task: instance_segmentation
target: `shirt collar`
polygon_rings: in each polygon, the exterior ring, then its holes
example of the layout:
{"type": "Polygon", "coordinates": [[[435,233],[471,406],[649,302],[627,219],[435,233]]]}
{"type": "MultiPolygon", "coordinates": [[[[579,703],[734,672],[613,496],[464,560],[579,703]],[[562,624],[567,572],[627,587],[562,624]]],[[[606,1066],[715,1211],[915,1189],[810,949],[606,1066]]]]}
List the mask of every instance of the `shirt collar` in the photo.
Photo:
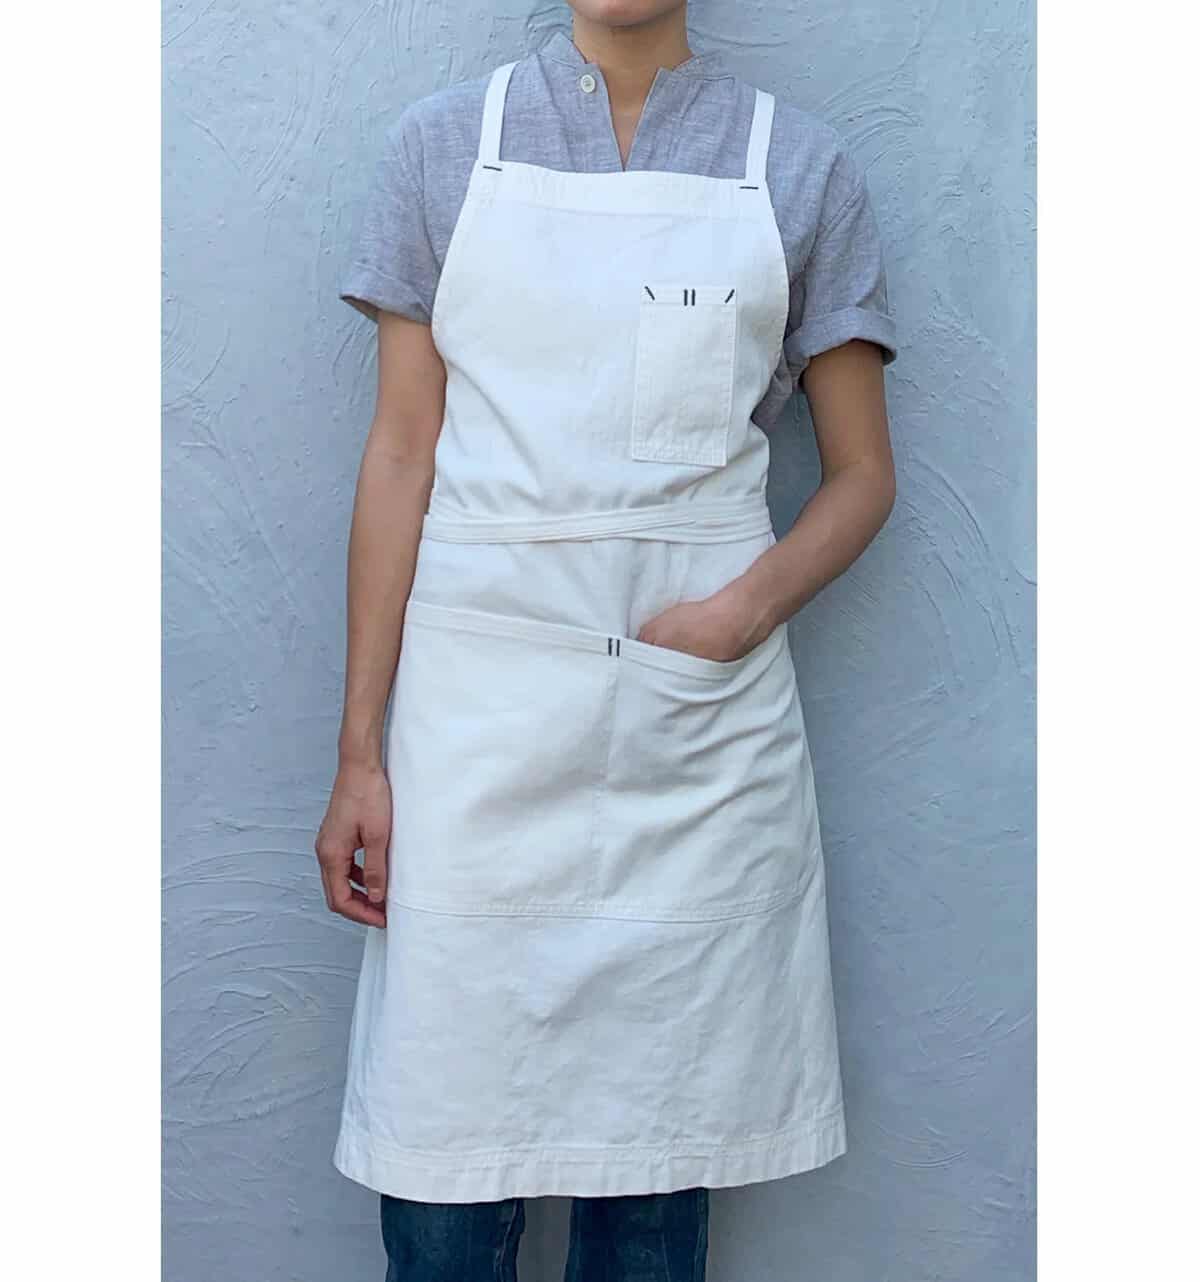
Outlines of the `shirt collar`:
{"type": "MultiPolygon", "coordinates": [[[[725,65],[722,51],[716,48],[697,47],[697,42],[689,37],[689,43],[693,49],[693,55],[673,68],[659,67],[657,74],[662,77],[686,77],[700,79],[722,78],[733,74],[725,65]]],[[[583,55],[565,28],[559,27],[554,30],[538,51],[543,56],[577,69],[593,66],[583,55]]]]}

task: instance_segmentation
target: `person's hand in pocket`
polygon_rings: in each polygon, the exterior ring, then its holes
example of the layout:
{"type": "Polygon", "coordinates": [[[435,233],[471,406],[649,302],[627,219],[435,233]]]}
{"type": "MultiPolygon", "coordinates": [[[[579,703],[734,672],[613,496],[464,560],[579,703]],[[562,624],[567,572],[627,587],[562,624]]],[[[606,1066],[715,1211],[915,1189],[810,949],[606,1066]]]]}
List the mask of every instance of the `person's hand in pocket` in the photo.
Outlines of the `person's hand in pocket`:
{"type": "Polygon", "coordinates": [[[643,623],[637,634],[637,640],[691,654],[698,657],[719,661],[733,661],[742,657],[767,637],[770,631],[762,614],[754,608],[736,581],[710,596],[696,601],[685,601],[669,607],[643,623]]]}

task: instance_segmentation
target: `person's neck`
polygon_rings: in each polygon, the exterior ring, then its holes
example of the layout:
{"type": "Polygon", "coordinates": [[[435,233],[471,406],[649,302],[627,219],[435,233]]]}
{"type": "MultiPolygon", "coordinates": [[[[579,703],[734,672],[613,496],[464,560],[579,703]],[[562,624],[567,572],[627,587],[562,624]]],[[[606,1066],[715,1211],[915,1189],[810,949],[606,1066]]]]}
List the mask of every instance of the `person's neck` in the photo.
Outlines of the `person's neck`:
{"type": "Polygon", "coordinates": [[[587,60],[598,65],[604,77],[614,113],[635,115],[640,111],[659,67],[672,68],[691,57],[693,52],[688,45],[686,21],[687,6],[681,6],[655,20],[626,27],[614,27],[588,21],[573,14],[572,40],[587,60]]]}

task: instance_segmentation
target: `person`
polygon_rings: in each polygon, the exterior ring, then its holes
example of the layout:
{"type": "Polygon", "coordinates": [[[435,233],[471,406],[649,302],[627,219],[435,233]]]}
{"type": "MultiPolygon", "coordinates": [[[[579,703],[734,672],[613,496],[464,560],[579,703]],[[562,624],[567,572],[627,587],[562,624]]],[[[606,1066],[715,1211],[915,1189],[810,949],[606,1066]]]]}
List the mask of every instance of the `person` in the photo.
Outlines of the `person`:
{"type": "Polygon", "coordinates": [[[389,1282],[513,1280],[526,1197],[571,1196],[570,1282],[704,1278],[709,1189],[779,1178],[829,1163],[846,1149],[819,821],[787,620],[863,551],[891,512],[895,487],[882,369],[897,356],[879,235],[863,174],[833,126],[733,74],[717,48],[692,47],[683,0],[570,0],[571,28],[555,27],[535,51],[410,103],[390,125],[341,297],[378,324],[378,399],[363,454],[349,538],[347,675],[336,779],[316,843],[327,906],[366,930],[334,1165],[379,1195],[389,1282]],[[771,427],[797,385],[811,403],[822,481],[786,535],[776,538],[764,498],[771,427]]]}

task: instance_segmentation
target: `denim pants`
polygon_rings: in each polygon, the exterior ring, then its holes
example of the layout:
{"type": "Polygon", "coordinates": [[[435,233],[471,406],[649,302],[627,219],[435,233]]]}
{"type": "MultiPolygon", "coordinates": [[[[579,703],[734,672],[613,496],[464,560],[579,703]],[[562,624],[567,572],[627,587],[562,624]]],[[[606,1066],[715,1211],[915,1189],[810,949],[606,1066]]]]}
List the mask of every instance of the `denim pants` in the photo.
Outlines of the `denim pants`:
{"type": "MultiPolygon", "coordinates": [[[[705,1282],[708,1226],[708,1189],[699,1187],[667,1193],[572,1199],[568,1252],[563,1282],[705,1282]]],[[[381,1229],[388,1260],[387,1282],[517,1282],[516,1262],[519,1240],[525,1225],[524,1198],[512,1198],[497,1202],[455,1203],[426,1203],[381,1195],[381,1229]]]]}

